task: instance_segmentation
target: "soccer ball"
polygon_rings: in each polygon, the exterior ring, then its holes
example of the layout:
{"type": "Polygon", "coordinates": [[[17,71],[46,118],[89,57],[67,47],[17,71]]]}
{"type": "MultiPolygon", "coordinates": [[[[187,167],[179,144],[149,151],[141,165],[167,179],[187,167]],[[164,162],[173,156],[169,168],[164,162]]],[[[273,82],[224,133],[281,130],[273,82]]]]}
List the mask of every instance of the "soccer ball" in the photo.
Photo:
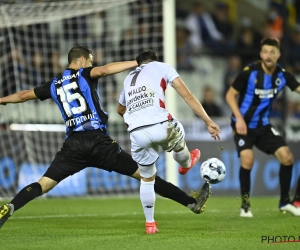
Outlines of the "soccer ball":
{"type": "Polygon", "coordinates": [[[217,158],[210,158],[202,163],[200,169],[200,174],[203,179],[208,182],[212,184],[215,184],[220,182],[225,178],[226,174],[226,168],[223,162],[217,158]]]}

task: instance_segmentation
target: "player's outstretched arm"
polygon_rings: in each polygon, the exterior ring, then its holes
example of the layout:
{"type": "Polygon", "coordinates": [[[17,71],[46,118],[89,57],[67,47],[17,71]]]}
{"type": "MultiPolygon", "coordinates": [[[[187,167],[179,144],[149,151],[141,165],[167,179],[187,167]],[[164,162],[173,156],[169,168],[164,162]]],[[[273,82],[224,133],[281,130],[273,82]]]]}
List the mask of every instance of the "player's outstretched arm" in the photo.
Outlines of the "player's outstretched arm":
{"type": "Polygon", "coordinates": [[[300,86],[298,86],[295,90],[296,92],[300,94],[300,86]]]}
{"type": "Polygon", "coordinates": [[[208,130],[212,137],[216,140],[216,139],[221,140],[220,135],[221,132],[219,126],[212,121],[212,120],[207,114],[202,105],[199,101],[189,89],[180,77],[178,77],[172,81],[172,86],[177,92],[185,101],[192,110],[206,123],[208,130]]]}
{"type": "Polygon", "coordinates": [[[239,92],[232,87],[230,87],[226,95],[226,100],[236,119],[236,131],[238,134],[245,135],[247,134],[247,127],[243,117],[239,109],[236,98],[239,94],[239,92]]]}
{"type": "Polygon", "coordinates": [[[25,90],[15,93],[11,95],[0,98],[0,103],[1,105],[5,105],[9,103],[20,103],[25,102],[29,100],[37,99],[37,97],[34,92],[33,89],[31,90],[25,90]]]}
{"type": "Polygon", "coordinates": [[[115,62],[107,64],[106,65],[93,68],[90,73],[92,78],[99,78],[108,75],[110,75],[122,72],[123,71],[133,68],[133,67],[137,67],[138,65],[136,61],[125,61],[123,62],[115,62]]]}

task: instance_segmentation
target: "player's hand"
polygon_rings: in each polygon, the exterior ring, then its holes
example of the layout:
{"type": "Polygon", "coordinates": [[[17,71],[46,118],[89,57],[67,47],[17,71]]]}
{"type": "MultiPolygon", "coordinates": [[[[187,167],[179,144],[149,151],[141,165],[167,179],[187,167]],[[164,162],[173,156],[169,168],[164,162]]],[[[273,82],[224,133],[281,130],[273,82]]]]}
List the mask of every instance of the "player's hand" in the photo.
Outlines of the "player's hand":
{"type": "Polygon", "coordinates": [[[247,135],[247,126],[243,118],[239,118],[241,119],[237,119],[236,122],[235,127],[236,125],[236,130],[237,134],[243,135],[247,135]]]}
{"type": "Polygon", "coordinates": [[[219,126],[213,122],[210,122],[207,126],[208,128],[209,134],[210,132],[212,139],[213,137],[215,141],[216,140],[219,139],[217,140],[221,141],[220,133],[221,133],[219,126]]]}

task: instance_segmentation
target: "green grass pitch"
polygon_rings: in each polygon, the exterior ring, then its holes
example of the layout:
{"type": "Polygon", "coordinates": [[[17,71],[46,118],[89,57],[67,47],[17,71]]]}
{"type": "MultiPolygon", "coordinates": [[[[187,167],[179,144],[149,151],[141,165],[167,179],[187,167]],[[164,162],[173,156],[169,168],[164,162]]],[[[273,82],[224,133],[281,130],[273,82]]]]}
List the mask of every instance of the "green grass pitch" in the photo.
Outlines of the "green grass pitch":
{"type": "Polygon", "coordinates": [[[217,197],[211,196],[207,202],[204,213],[197,215],[179,204],[163,198],[156,198],[155,218],[158,223],[159,233],[152,235],[146,235],[144,226],[145,222],[139,197],[113,198],[64,198],[38,199],[31,202],[15,213],[0,230],[0,249],[11,249],[16,250],[31,249],[72,250],[125,249],[132,250],[136,249],[149,250],[160,249],[164,250],[199,249],[249,249],[253,250],[260,249],[300,249],[300,242],[294,242],[275,244],[262,243],[262,236],[274,237],[293,236],[298,240],[300,235],[300,217],[280,213],[277,207],[278,203],[278,197],[255,197],[251,199],[254,218],[239,218],[240,197],[217,197]]]}

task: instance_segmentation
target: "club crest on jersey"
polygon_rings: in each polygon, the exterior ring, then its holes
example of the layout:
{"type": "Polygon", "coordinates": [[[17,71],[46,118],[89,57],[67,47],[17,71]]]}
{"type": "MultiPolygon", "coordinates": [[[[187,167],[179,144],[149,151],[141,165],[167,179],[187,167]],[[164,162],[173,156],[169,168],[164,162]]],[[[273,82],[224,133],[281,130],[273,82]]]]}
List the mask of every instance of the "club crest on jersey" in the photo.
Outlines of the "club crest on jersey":
{"type": "Polygon", "coordinates": [[[282,84],[282,80],[279,78],[278,77],[275,81],[275,85],[278,86],[280,86],[282,84]]]}

